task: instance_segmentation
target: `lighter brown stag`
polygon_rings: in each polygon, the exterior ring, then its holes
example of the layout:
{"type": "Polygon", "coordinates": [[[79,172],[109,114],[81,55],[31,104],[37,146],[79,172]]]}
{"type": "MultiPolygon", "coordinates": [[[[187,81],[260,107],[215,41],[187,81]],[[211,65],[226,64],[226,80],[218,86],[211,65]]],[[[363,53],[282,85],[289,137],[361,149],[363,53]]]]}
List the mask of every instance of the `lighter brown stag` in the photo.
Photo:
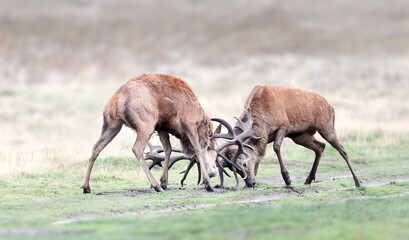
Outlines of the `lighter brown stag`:
{"type": "Polygon", "coordinates": [[[89,182],[92,169],[95,161],[99,154],[118,133],[124,124],[136,132],[137,137],[132,150],[148,178],[152,188],[159,192],[167,188],[168,180],[168,168],[171,151],[171,145],[169,139],[169,133],[180,140],[185,154],[196,157],[202,168],[203,183],[208,191],[213,191],[209,178],[216,175],[216,155],[214,141],[209,139],[212,135],[212,123],[205,113],[192,89],[183,80],[167,75],[151,74],[140,76],[130,80],[117,90],[115,94],[110,98],[104,109],[102,131],[100,137],[93,147],[87,172],[82,187],[85,194],[91,192],[89,182]],[[148,168],[144,156],[144,150],[148,143],[153,131],[157,131],[165,153],[165,162],[159,185],[148,168]]]}
{"type": "MultiPolygon", "coordinates": [[[[339,141],[334,127],[335,117],[334,108],[329,104],[325,98],[316,93],[289,87],[267,86],[258,85],[254,87],[246,101],[244,107],[246,110],[238,119],[238,124],[233,128],[223,121],[219,121],[229,129],[229,133],[227,139],[234,139],[242,145],[251,146],[246,148],[228,145],[223,151],[224,156],[230,159],[238,168],[233,167],[244,179],[247,187],[253,187],[256,182],[256,177],[260,161],[264,158],[267,144],[274,142],[273,147],[278,159],[282,176],[287,186],[291,184],[291,179],[282,159],[280,149],[282,142],[285,137],[291,138],[295,143],[310,149],[315,152],[315,160],[305,184],[310,184],[315,178],[319,162],[325,147],[325,144],[315,139],[314,134],[317,132],[340,153],[346,162],[352,174],[356,187],[360,186],[361,182],[353,170],[346,151],[339,141]],[[245,167],[245,173],[242,172],[242,166],[245,167]]],[[[231,164],[223,163],[231,168],[231,164]]]]}

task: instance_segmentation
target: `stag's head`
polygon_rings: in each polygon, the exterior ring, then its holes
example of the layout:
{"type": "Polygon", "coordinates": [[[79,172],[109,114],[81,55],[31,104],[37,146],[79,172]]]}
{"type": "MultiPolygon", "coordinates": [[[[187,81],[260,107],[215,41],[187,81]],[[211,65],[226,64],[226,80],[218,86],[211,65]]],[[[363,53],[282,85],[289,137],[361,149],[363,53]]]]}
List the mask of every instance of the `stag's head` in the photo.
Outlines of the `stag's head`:
{"type": "Polygon", "coordinates": [[[250,109],[244,111],[243,115],[240,119],[236,117],[237,123],[233,129],[229,123],[222,119],[214,118],[211,120],[218,122],[228,130],[228,134],[216,134],[212,136],[212,139],[220,138],[228,141],[220,145],[216,150],[217,154],[222,160],[218,164],[220,168],[227,167],[234,172],[236,179],[236,185],[238,185],[238,181],[237,174],[241,176],[245,182],[247,187],[253,187],[256,182],[255,169],[256,164],[259,160],[255,149],[248,143],[252,140],[258,140],[258,137],[254,136],[253,128],[253,121],[250,113],[250,109]]]}
{"type": "Polygon", "coordinates": [[[216,163],[217,153],[215,149],[215,144],[213,140],[211,140],[208,144],[208,145],[204,147],[203,154],[203,158],[205,166],[204,166],[210,178],[216,176],[217,170],[216,163]]]}
{"type": "Polygon", "coordinates": [[[215,147],[215,139],[212,139],[211,136],[214,135],[211,120],[206,116],[200,123],[197,130],[198,132],[199,143],[201,148],[201,154],[204,164],[205,165],[200,167],[204,168],[210,178],[216,176],[217,170],[216,162],[217,154],[215,147]]]}
{"type": "MultiPolygon", "coordinates": [[[[228,168],[236,174],[240,175],[243,179],[247,187],[253,187],[256,183],[255,166],[258,158],[256,152],[251,150],[246,151],[245,149],[246,154],[239,154],[235,159],[235,155],[239,148],[235,146],[230,146],[223,150],[221,154],[231,162],[224,160],[221,161],[221,165],[228,168]]],[[[236,177],[236,186],[238,186],[238,180],[236,177]]]]}

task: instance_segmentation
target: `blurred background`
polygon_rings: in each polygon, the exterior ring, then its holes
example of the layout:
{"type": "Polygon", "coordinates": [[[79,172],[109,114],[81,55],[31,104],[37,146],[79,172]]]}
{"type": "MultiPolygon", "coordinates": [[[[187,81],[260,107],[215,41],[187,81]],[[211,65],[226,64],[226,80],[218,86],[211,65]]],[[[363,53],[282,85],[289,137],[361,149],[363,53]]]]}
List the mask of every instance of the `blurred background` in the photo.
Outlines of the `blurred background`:
{"type": "MultiPolygon", "coordinates": [[[[288,85],[314,91],[326,97],[336,110],[336,128],[342,140],[362,142],[363,147],[369,136],[377,138],[379,144],[401,144],[398,135],[407,135],[409,131],[409,0],[362,0],[358,1],[332,0],[266,0],[254,1],[236,0],[214,1],[180,0],[176,1],[128,0],[0,0],[0,161],[0,174],[4,176],[27,172],[66,168],[71,161],[86,163],[93,144],[99,136],[102,120],[102,110],[109,97],[127,80],[145,73],[162,73],[180,77],[191,85],[209,116],[225,118],[234,124],[233,116],[240,115],[247,96],[255,84],[288,85]]],[[[135,135],[131,130],[124,130],[102,154],[112,156],[132,156],[131,148],[135,135]]],[[[84,174],[86,169],[70,169],[84,174]]]]}

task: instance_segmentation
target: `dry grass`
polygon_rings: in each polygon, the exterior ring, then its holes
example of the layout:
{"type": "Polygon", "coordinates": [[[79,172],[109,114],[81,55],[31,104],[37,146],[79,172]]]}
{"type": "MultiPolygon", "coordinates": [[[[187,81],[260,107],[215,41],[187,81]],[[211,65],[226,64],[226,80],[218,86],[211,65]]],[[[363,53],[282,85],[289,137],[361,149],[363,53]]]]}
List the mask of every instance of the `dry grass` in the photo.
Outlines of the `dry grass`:
{"type": "MultiPolygon", "coordinates": [[[[25,172],[31,173],[49,171],[56,171],[63,169],[77,173],[78,169],[73,167],[72,162],[86,162],[94,142],[98,137],[102,121],[101,112],[106,101],[119,85],[115,83],[103,83],[96,88],[93,84],[53,85],[35,85],[6,89],[0,97],[2,108],[0,130],[2,134],[0,152],[1,163],[0,176],[13,175],[25,172]]],[[[342,86],[341,91],[331,90],[321,90],[322,94],[335,106],[337,115],[336,126],[340,137],[364,147],[373,142],[368,143],[368,136],[377,134],[376,144],[382,145],[400,144],[399,135],[407,134],[409,129],[408,123],[409,117],[408,97],[395,85],[394,88],[384,92],[382,89],[373,88],[367,92],[355,88],[350,91],[342,86]]],[[[234,123],[233,117],[241,113],[244,101],[253,84],[248,82],[242,81],[226,90],[218,90],[218,85],[209,85],[194,82],[190,82],[196,90],[207,113],[211,116],[220,116],[234,123]]],[[[136,135],[130,130],[125,127],[118,137],[104,151],[101,156],[132,157],[131,147],[136,135]]],[[[203,75],[198,74],[195,79],[200,79],[203,75]]]]}
{"type": "MultiPolygon", "coordinates": [[[[409,26],[408,2],[403,0],[390,2],[366,0],[357,4],[353,1],[284,1],[261,1],[250,4],[244,1],[226,1],[216,4],[211,1],[185,1],[51,1],[47,3],[34,1],[0,1],[0,36],[0,117],[0,177],[6,177],[28,172],[58,171],[62,169],[76,173],[85,171],[73,163],[86,162],[94,142],[98,137],[102,120],[101,111],[108,97],[123,83],[130,78],[143,73],[155,72],[171,74],[186,80],[197,93],[206,112],[211,116],[222,117],[234,123],[233,117],[241,114],[243,102],[253,86],[257,84],[288,85],[315,91],[323,95],[334,105],[337,115],[336,126],[340,137],[364,147],[368,145],[368,136],[376,136],[377,145],[402,144],[399,137],[409,133],[409,97],[407,93],[409,82],[408,44],[409,26]]],[[[132,131],[124,128],[117,138],[100,156],[132,157],[131,146],[135,137],[132,131]]]]}

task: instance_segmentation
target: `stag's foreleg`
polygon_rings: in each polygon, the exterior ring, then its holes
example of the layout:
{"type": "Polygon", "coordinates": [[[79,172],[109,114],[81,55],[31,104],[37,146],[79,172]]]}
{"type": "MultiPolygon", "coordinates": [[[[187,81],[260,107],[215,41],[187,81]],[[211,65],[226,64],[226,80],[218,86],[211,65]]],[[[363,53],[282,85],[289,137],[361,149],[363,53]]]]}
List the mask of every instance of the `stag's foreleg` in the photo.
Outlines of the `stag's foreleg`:
{"type": "Polygon", "coordinates": [[[287,128],[279,128],[276,132],[276,136],[275,138],[273,147],[278,159],[280,165],[281,171],[281,173],[286,185],[291,185],[291,180],[288,172],[285,167],[284,163],[283,163],[280,150],[282,142],[286,135],[288,131],[287,128]]]}
{"type": "Polygon", "coordinates": [[[123,123],[118,121],[119,122],[112,122],[108,123],[106,118],[104,116],[104,121],[100,137],[94,145],[92,149],[92,153],[90,158],[89,159],[89,163],[88,168],[83,184],[81,188],[83,189],[83,193],[90,193],[91,191],[89,184],[90,177],[94,163],[97,158],[102,150],[106,147],[119,132],[121,130],[123,123]]]}
{"type": "Polygon", "coordinates": [[[163,171],[162,175],[160,179],[160,184],[161,186],[164,190],[167,189],[168,181],[168,175],[169,161],[171,153],[171,146],[169,138],[169,134],[165,132],[159,131],[158,130],[158,134],[160,138],[160,140],[163,146],[165,155],[165,162],[163,167],[163,171]]]}
{"type": "Polygon", "coordinates": [[[311,184],[314,179],[315,181],[316,173],[317,169],[320,161],[320,159],[325,148],[325,144],[321,142],[316,140],[313,134],[316,132],[312,133],[305,133],[302,135],[291,139],[297,144],[303,146],[314,151],[316,155],[315,158],[312,169],[311,169],[310,173],[305,182],[305,184],[311,184]]]}
{"type": "Polygon", "coordinates": [[[186,132],[190,141],[193,146],[195,150],[196,155],[201,167],[202,175],[203,179],[203,183],[205,187],[208,192],[214,192],[213,188],[210,183],[210,178],[207,172],[205,163],[203,157],[203,151],[200,145],[198,136],[197,131],[197,130],[192,127],[189,127],[186,132]]]}
{"type": "Polygon", "coordinates": [[[327,132],[325,131],[321,131],[319,132],[323,138],[333,146],[340,154],[343,157],[347,164],[352,174],[355,184],[356,187],[360,187],[361,186],[361,182],[360,180],[354,171],[349,160],[349,158],[344,148],[340,143],[337,137],[336,133],[334,129],[332,129],[327,132]]]}

